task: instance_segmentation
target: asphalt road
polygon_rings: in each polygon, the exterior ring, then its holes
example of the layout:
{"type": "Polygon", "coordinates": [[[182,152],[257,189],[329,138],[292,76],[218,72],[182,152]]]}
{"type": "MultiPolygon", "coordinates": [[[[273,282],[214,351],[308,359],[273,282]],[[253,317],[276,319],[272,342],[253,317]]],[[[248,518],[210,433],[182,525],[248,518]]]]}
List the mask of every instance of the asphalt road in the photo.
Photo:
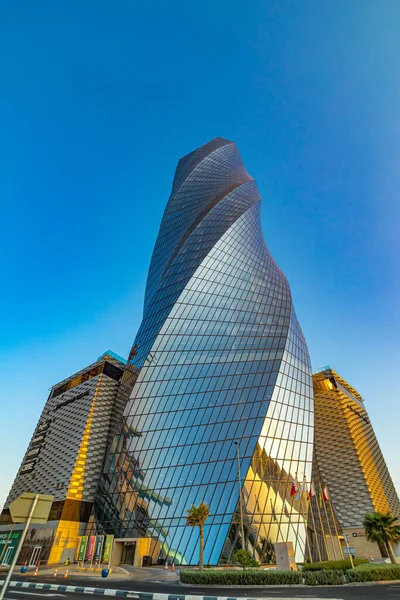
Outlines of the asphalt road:
{"type": "MultiPolygon", "coordinates": [[[[400,600],[400,583],[356,586],[314,587],[250,588],[191,586],[173,583],[165,583],[141,582],[122,580],[92,580],[87,578],[69,577],[67,582],[63,579],[59,584],[137,591],[179,595],[196,595],[205,596],[261,598],[275,599],[301,598],[305,600],[309,598],[314,600],[327,598],[339,600],[400,600]]],[[[9,600],[20,600],[24,598],[28,600],[34,600],[40,596],[44,598],[64,598],[72,600],[87,600],[88,594],[65,592],[52,592],[47,590],[33,589],[28,590],[9,588],[4,597],[9,600]]],[[[11,579],[18,580],[51,583],[57,583],[52,577],[33,578],[29,577],[20,577],[16,575],[11,579]]]]}

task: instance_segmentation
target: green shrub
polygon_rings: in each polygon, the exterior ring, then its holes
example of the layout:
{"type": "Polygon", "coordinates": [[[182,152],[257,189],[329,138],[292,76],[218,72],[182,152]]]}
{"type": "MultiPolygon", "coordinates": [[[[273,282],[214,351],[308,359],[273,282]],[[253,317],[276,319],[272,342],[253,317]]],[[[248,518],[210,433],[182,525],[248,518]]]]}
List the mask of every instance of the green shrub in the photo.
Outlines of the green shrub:
{"type": "Polygon", "coordinates": [[[269,569],[263,570],[246,570],[242,571],[236,570],[213,570],[201,571],[192,569],[190,570],[180,570],[180,578],[182,583],[210,585],[276,585],[299,584],[303,584],[303,576],[301,572],[281,571],[269,569]]]}
{"type": "Polygon", "coordinates": [[[383,581],[396,580],[400,580],[400,566],[390,565],[384,568],[380,567],[370,567],[350,569],[346,571],[346,578],[349,583],[356,582],[383,581]]]}
{"type": "Polygon", "coordinates": [[[306,585],[340,585],[344,584],[344,572],[341,570],[322,570],[320,571],[306,571],[304,574],[304,581],[306,585]]]}
{"type": "Polygon", "coordinates": [[[236,563],[240,565],[243,569],[259,567],[260,563],[256,560],[251,557],[251,553],[249,551],[245,550],[239,550],[234,553],[234,559],[236,563]]]}
{"type": "Polygon", "coordinates": [[[362,569],[373,568],[371,569],[380,568],[390,568],[394,566],[392,563],[379,562],[377,563],[373,562],[369,562],[369,563],[359,565],[354,568],[359,569],[357,570],[362,569]]]}
{"type": "MultiPolygon", "coordinates": [[[[352,567],[350,559],[346,559],[342,560],[333,560],[329,561],[308,563],[303,565],[303,571],[309,571],[332,570],[344,570],[351,569],[352,567]]],[[[368,563],[368,560],[364,558],[360,558],[353,561],[355,566],[363,564],[368,563]]]]}

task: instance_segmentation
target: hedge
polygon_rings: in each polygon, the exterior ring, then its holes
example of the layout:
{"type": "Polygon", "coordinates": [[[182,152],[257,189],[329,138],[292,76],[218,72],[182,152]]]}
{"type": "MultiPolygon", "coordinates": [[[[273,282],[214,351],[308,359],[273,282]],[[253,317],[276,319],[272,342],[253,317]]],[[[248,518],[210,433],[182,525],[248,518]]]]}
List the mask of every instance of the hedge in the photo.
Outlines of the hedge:
{"type": "Polygon", "coordinates": [[[346,575],[347,580],[349,583],[356,582],[383,581],[396,580],[400,580],[400,566],[389,565],[385,568],[380,567],[370,568],[372,567],[364,568],[360,568],[347,570],[346,575]]]}
{"type": "Polygon", "coordinates": [[[400,566],[390,565],[373,567],[367,566],[349,569],[345,572],[339,569],[312,571],[279,571],[274,569],[258,570],[211,570],[201,571],[193,569],[180,571],[180,578],[182,583],[193,584],[218,585],[297,585],[305,583],[307,585],[341,585],[345,583],[379,581],[400,580],[400,566]]]}
{"type": "MultiPolygon", "coordinates": [[[[342,560],[335,560],[320,562],[306,563],[302,566],[303,571],[309,571],[332,570],[344,570],[351,569],[352,567],[350,559],[346,559],[342,560]]],[[[353,560],[355,566],[363,564],[368,563],[368,559],[363,558],[353,560]]]]}
{"type": "Polygon", "coordinates": [[[189,584],[228,585],[272,585],[303,584],[303,574],[298,571],[282,571],[269,569],[263,570],[212,570],[200,571],[194,570],[180,570],[180,576],[181,582],[189,584]]]}
{"type": "Polygon", "coordinates": [[[371,568],[373,569],[380,568],[380,569],[391,568],[394,566],[392,563],[380,562],[370,562],[370,563],[359,565],[355,567],[357,570],[371,568]]]}
{"type": "Polygon", "coordinates": [[[304,583],[307,585],[341,585],[345,583],[343,570],[322,570],[320,571],[307,571],[303,574],[304,578],[304,583]]]}

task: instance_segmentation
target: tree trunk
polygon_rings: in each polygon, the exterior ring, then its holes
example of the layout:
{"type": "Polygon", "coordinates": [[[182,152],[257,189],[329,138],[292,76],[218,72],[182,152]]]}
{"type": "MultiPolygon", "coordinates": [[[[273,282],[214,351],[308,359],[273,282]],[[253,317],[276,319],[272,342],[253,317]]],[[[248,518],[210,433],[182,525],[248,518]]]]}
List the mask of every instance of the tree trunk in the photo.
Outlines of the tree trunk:
{"type": "Polygon", "coordinates": [[[204,554],[204,530],[203,525],[201,525],[199,526],[200,530],[200,549],[199,566],[199,570],[203,570],[204,554]]]}
{"type": "Polygon", "coordinates": [[[393,564],[397,565],[397,563],[392,546],[390,542],[387,542],[386,544],[389,556],[392,563],[393,564]]]}

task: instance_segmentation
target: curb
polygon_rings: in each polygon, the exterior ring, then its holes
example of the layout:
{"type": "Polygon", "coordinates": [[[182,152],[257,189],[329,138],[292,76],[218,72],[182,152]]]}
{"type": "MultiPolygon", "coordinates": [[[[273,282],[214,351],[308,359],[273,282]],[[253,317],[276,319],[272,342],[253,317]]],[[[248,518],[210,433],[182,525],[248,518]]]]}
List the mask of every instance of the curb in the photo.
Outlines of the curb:
{"type": "MultiPolygon", "coordinates": [[[[267,600],[266,598],[236,597],[222,597],[206,595],[207,596],[197,595],[173,594],[150,593],[126,590],[122,590],[81,586],[72,586],[43,583],[15,581],[10,580],[8,588],[40,589],[55,592],[68,592],[86,594],[120,597],[133,598],[138,598],[144,600],[267,600]]],[[[4,581],[0,581],[0,586],[4,585],[4,581]]],[[[308,599],[304,597],[303,600],[314,600],[308,599]]],[[[285,600],[285,598],[280,598],[280,600],[285,600]]]]}
{"type": "MultiPolygon", "coordinates": [[[[82,586],[62,585],[34,582],[26,582],[10,580],[8,588],[39,589],[55,592],[65,592],[98,595],[119,597],[134,598],[145,600],[267,600],[267,598],[247,597],[232,597],[234,596],[222,597],[224,596],[173,594],[151,593],[127,590],[123,590],[82,586]]],[[[400,583],[400,581],[392,581],[381,582],[368,582],[368,584],[376,585],[400,583]]],[[[282,588],[289,587],[291,588],[296,587],[304,591],[308,586],[268,586],[282,588]]],[[[331,587],[339,587],[343,589],[343,587],[363,586],[366,583],[356,583],[349,586],[328,586],[331,587]]],[[[302,596],[303,600],[312,600],[316,597],[309,598],[302,596]]],[[[4,586],[4,581],[0,579],[0,587],[4,586]]],[[[281,597],[280,600],[292,600],[281,597]]],[[[329,600],[337,600],[334,597],[329,600]]]]}

